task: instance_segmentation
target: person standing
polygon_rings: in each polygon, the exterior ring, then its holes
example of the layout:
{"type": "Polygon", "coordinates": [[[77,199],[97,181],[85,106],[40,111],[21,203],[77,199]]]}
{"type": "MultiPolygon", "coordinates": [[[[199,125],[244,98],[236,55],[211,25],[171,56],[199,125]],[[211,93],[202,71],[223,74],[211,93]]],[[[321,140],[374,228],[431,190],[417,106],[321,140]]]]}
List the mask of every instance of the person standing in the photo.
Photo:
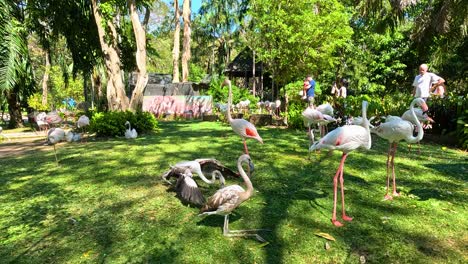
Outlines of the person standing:
{"type": "Polygon", "coordinates": [[[332,86],[331,94],[335,96],[335,97],[339,97],[340,96],[339,91],[339,87],[338,89],[337,85],[335,81],[332,86]]]}
{"type": "Polygon", "coordinates": [[[339,97],[341,97],[346,98],[347,96],[347,90],[348,82],[347,80],[343,78],[341,81],[341,86],[339,90],[339,97]]]}
{"type": "Polygon", "coordinates": [[[302,99],[305,100],[307,99],[307,90],[309,89],[310,85],[310,84],[307,77],[304,79],[303,86],[302,99]]]}
{"type": "Polygon", "coordinates": [[[309,86],[306,91],[307,98],[309,105],[309,106],[313,106],[314,104],[315,89],[316,83],[314,79],[313,79],[311,75],[309,75],[308,74],[307,79],[309,83],[309,86]]]}
{"type": "Polygon", "coordinates": [[[432,86],[434,84],[438,86],[444,83],[445,81],[444,79],[431,72],[428,72],[428,65],[426,64],[421,64],[419,67],[419,72],[420,74],[416,76],[414,80],[412,85],[414,88],[412,94],[415,98],[421,98],[425,100],[426,102],[430,94],[430,89],[432,86]]]}

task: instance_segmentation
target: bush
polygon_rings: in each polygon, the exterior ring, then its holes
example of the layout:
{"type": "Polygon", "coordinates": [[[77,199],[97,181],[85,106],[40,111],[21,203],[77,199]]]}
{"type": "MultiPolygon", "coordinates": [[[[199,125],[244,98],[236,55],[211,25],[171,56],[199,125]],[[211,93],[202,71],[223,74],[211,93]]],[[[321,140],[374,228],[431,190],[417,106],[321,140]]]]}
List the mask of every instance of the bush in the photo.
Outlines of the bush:
{"type": "Polygon", "coordinates": [[[125,123],[128,120],[131,124],[132,128],[135,128],[139,134],[142,134],[156,130],[158,126],[158,122],[152,114],[148,112],[141,112],[133,113],[129,111],[121,112],[114,111],[112,112],[103,112],[91,113],[90,125],[89,131],[96,133],[97,136],[123,136],[126,130],[125,123]]]}
{"type": "MultiPolygon", "coordinates": [[[[227,103],[228,97],[228,86],[221,86],[222,82],[224,81],[224,77],[221,77],[218,79],[213,78],[211,82],[209,87],[208,94],[213,97],[213,102],[227,103]]],[[[250,102],[249,109],[256,109],[256,105],[259,100],[258,98],[252,95],[248,89],[242,89],[236,86],[232,82],[232,95],[233,99],[232,101],[233,105],[237,104],[239,101],[248,99],[250,102]]]]}
{"type": "Polygon", "coordinates": [[[463,115],[458,118],[457,123],[457,135],[459,144],[462,149],[468,149],[468,108],[463,115]]]}

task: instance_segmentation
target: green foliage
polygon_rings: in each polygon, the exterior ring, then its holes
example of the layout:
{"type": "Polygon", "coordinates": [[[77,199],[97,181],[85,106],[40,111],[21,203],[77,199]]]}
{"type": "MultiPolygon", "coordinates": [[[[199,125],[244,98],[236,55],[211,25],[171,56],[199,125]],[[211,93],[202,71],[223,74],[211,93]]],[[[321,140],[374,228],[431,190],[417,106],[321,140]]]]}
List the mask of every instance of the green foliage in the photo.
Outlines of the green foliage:
{"type": "Polygon", "coordinates": [[[136,129],[139,134],[150,132],[156,130],[158,126],[158,123],[154,116],[148,112],[139,112],[135,113],[128,111],[123,112],[119,111],[114,111],[112,112],[104,112],[92,113],[90,120],[90,131],[96,133],[97,136],[124,136],[126,128],[125,126],[125,122],[128,121],[131,123],[131,127],[136,129]]]}
{"type": "Polygon", "coordinates": [[[198,83],[204,78],[206,74],[203,68],[193,63],[189,63],[190,71],[189,81],[193,82],[198,83]]]}
{"type": "Polygon", "coordinates": [[[464,114],[459,117],[457,121],[457,134],[459,142],[461,148],[467,150],[468,148],[468,109],[466,109],[464,114]]]}
{"type": "MultiPolygon", "coordinates": [[[[209,87],[208,94],[212,96],[214,102],[227,103],[228,99],[228,94],[229,90],[227,86],[221,86],[224,79],[224,77],[219,78],[213,78],[211,82],[209,87]]],[[[232,101],[233,105],[237,104],[240,100],[250,100],[250,108],[252,109],[256,108],[256,103],[260,100],[251,94],[248,89],[244,89],[237,87],[232,81],[232,95],[233,99],[232,101]]]]}
{"type": "Polygon", "coordinates": [[[259,0],[253,2],[249,13],[252,18],[252,26],[247,32],[247,40],[256,52],[260,61],[263,61],[274,75],[276,82],[282,85],[308,73],[317,74],[324,69],[333,68],[339,64],[338,51],[348,43],[352,35],[352,30],[349,24],[350,14],[339,1],[333,0],[319,1],[297,0],[293,2],[284,0],[273,2],[269,0],[259,0]]]}
{"type": "MultiPolygon", "coordinates": [[[[84,101],[83,88],[83,79],[81,75],[77,75],[76,77],[65,80],[62,70],[59,66],[52,66],[50,74],[50,91],[49,91],[52,100],[48,100],[49,105],[50,103],[51,108],[65,108],[66,106],[62,101],[68,98],[72,98],[78,103],[84,101]]],[[[72,73],[72,64],[64,71],[68,71],[68,75],[72,73]]]]}
{"type": "Polygon", "coordinates": [[[48,96],[48,100],[47,105],[42,104],[42,93],[36,92],[38,93],[35,93],[29,97],[27,102],[29,107],[30,107],[38,111],[47,111],[51,109],[50,104],[49,104],[52,99],[52,97],[50,96],[48,96]]]}

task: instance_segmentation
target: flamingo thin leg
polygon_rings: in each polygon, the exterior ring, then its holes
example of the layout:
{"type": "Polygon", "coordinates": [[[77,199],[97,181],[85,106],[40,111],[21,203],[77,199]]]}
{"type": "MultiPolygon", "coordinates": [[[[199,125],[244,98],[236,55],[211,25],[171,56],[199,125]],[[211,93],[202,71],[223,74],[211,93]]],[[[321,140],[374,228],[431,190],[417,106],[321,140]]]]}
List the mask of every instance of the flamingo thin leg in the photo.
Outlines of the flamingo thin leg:
{"type": "Polygon", "coordinates": [[[393,153],[391,161],[392,167],[393,186],[393,196],[397,196],[401,195],[396,191],[396,186],[395,171],[394,160],[397,149],[397,143],[394,143],[394,148],[393,153]]]}
{"type": "MultiPolygon", "coordinates": [[[[226,215],[225,218],[223,229],[223,235],[229,237],[254,237],[259,241],[263,243],[267,241],[264,239],[259,235],[255,233],[248,233],[251,232],[261,231],[262,229],[246,230],[229,230],[229,215],[226,215]]],[[[269,230],[262,230],[264,231],[268,231],[269,230]]]]}
{"type": "Polygon", "coordinates": [[[248,149],[246,144],[246,140],[244,137],[243,141],[245,154],[249,155],[248,149]]]}
{"type": "Polygon", "coordinates": [[[58,165],[58,160],[56,152],[56,147],[54,143],[53,147],[54,145],[54,153],[57,165],[58,165]]]}
{"type": "Polygon", "coordinates": [[[334,226],[340,227],[344,225],[336,219],[336,211],[337,197],[338,177],[340,176],[343,169],[345,160],[347,156],[347,154],[343,153],[341,161],[337,171],[333,179],[334,189],[334,202],[333,207],[332,218],[331,220],[334,226]]]}
{"type": "Polygon", "coordinates": [[[393,146],[391,142],[389,148],[387,155],[387,170],[386,168],[387,176],[387,182],[386,193],[384,199],[387,200],[392,200],[392,196],[387,193],[389,193],[390,177],[389,172],[391,164],[390,162],[390,158],[393,148],[393,146]]]}
{"type": "Polygon", "coordinates": [[[352,221],[353,219],[353,218],[346,215],[345,208],[345,203],[344,186],[344,176],[343,178],[344,170],[344,161],[343,163],[343,167],[340,173],[340,179],[339,177],[340,183],[341,192],[342,200],[342,219],[345,221],[352,221]]]}

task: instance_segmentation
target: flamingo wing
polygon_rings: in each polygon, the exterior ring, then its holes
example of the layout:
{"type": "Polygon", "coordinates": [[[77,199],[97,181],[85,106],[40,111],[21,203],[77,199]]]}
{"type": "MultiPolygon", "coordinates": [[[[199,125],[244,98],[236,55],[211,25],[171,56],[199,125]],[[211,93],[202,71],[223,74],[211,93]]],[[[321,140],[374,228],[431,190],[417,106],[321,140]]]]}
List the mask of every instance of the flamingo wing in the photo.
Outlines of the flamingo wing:
{"type": "Polygon", "coordinates": [[[234,132],[244,138],[251,138],[255,139],[260,142],[263,143],[262,139],[258,133],[256,127],[252,124],[246,120],[242,119],[233,119],[231,122],[231,126],[234,132]]]}
{"type": "Polygon", "coordinates": [[[364,127],[355,125],[344,125],[346,126],[339,127],[333,130],[326,135],[319,141],[311,147],[311,150],[321,149],[322,148],[334,150],[341,150],[344,152],[348,152],[352,150],[356,149],[360,147],[370,148],[370,139],[369,135],[367,131],[364,127]]]}
{"type": "Polygon", "coordinates": [[[189,203],[198,205],[202,205],[205,203],[205,199],[199,188],[197,184],[190,175],[184,174],[180,174],[177,180],[177,182],[175,188],[178,195],[181,199],[189,203]]]}
{"type": "Polygon", "coordinates": [[[194,161],[196,161],[200,164],[202,172],[206,174],[211,174],[216,170],[220,171],[223,175],[224,176],[236,177],[237,178],[239,177],[239,173],[237,173],[232,170],[224,165],[219,161],[215,159],[205,158],[201,159],[197,159],[194,161]]]}
{"type": "Polygon", "coordinates": [[[404,120],[400,119],[396,119],[389,122],[385,122],[371,130],[371,131],[379,136],[392,142],[397,142],[407,138],[409,136],[413,136],[413,126],[411,122],[404,120]]]}

